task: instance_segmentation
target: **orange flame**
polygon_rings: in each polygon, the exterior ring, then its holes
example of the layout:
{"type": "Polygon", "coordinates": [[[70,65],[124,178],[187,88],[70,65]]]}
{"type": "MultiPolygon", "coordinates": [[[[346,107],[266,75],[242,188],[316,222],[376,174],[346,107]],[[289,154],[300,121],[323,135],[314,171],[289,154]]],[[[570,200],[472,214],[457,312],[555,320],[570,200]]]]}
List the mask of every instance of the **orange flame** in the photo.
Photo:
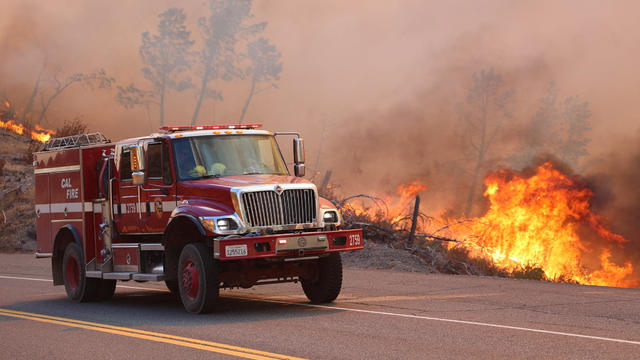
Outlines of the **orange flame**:
{"type": "Polygon", "coordinates": [[[0,120],[0,128],[8,130],[18,134],[21,135],[23,134],[26,128],[21,124],[16,123],[12,120],[6,121],[8,122],[2,122],[4,121],[0,120]]]}
{"type": "MultiPolygon", "coordinates": [[[[447,243],[449,247],[462,246],[470,251],[471,256],[486,258],[507,271],[518,270],[528,266],[539,268],[543,271],[547,279],[569,281],[584,284],[625,287],[640,287],[640,282],[633,275],[634,267],[630,261],[625,260],[624,247],[629,241],[609,230],[606,219],[590,211],[593,192],[577,178],[566,175],[555,168],[552,163],[548,162],[535,169],[534,174],[527,176],[511,171],[501,170],[486,177],[485,182],[486,189],[484,195],[489,200],[489,209],[483,217],[469,219],[443,219],[423,224],[419,231],[426,233],[436,233],[436,229],[446,228],[446,236],[465,241],[457,243],[447,243]]],[[[399,219],[406,219],[412,208],[413,197],[418,193],[427,189],[418,180],[407,185],[398,187],[398,196],[394,202],[387,198],[386,202],[391,204],[386,218],[396,225],[399,219]]],[[[381,213],[375,209],[365,208],[357,204],[350,204],[356,215],[367,215],[380,220],[381,213]]]]}
{"type": "Polygon", "coordinates": [[[356,216],[360,216],[364,215],[373,218],[385,218],[389,219],[391,223],[396,223],[406,217],[406,209],[413,201],[415,196],[421,192],[427,190],[429,187],[418,180],[416,180],[406,185],[401,185],[396,188],[396,197],[387,196],[381,199],[382,201],[376,203],[377,206],[369,207],[360,202],[355,202],[348,204],[349,208],[353,211],[356,216]]]}
{"type": "Polygon", "coordinates": [[[519,266],[533,265],[541,268],[549,279],[563,279],[586,284],[631,287],[638,286],[638,281],[629,278],[634,269],[630,261],[620,265],[612,261],[612,250],[619,249],[628,241],[621,236],[611,232],[606,226],[603,218],[591,212],[590,200],[593,195],[592,191],[579,181],[560,172],[548,162],[537,168],[533,176],[527,177],[508,171],[500,171],[487,177],[485,181],[486,188],[485,195],[490,200],[490,208],[484,216],[473,221],[469,232],[477,238],[464,246],[484,249],[497,265],[511,270],[519,266]],[[600,255],[592,259],[595,251],[600,255]],[[583,239],[586,235],[590,240],[583,239]]]}
{"type": "MultiPolygon", "coordinates": [[[[31,138],[32,139],[43,143],[49,140],[56,132],[52,130],[41,128],[40,126],[36,125],[34,130],[28,132],[31,138]]],[[[15,122],[11,120],[5,122],[0,119],[0,129],[4,129],[15,133],[19,135],[24,135],[28,129],[23,125],[15,122]]]]}

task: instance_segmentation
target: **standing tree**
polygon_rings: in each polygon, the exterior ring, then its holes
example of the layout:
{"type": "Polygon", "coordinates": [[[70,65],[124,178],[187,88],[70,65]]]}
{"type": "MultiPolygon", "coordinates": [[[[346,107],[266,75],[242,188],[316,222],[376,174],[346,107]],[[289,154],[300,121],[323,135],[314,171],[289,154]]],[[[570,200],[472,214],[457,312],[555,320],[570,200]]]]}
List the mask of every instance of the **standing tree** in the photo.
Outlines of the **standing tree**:
{"type": "MultiPolygon", "coordinates": [[[[81,73],[73,74],[61,80],[58,77],[59,72],[56,72],[53,76],[53,81],[55,85],[52,92],[46,94],[41,91],[41,109],[38,117],[37,124],[41,125],[46,118],[46,114],[54,100],[68,88],[75,84],[83,84],[92,88],[97,87],[101,89],[111,88],[111,85],[115,82],[114,78],[107,76],[105,70],[101,69],[87,74],[81,73]]],[[[34,92],[35,95],[41,79],[39,77],[34,92]]],[[[32,104],[28,104],[29,108],[32,104]]]]}
{"type": "Polygon", "coordinates": [[[248,108],[252,99],[253,95],[265,90],[271,87],[278,88],[277,81],[282,70],[281,53],[277,51],[276,46],[270,44],[268,39],[262,37],[248,44],[247,54],[251,64],[247,69],[246,74],[251,77],[251,87],[243,108],[240,119],[240,125],[243,122],[248,108]],[[267,87],[256,90],[256,85],[262,82],[271,82],[267,87]]]}
{"type": "Polygon", "coordinates": [[[21,115],[21,122],[26,123],[30,117],[32,113],[34,103],[38,94],[40,87],[41,80],[46,67],[44,65],[39,73],[30,96],[25,106],[21,115]]]}
{"type": "Polygon", "coordinates": [[[125,109],[132,109],[137,106],[142,106],[145,108],[150,129],[153,129],[152,122],[150,116],[150,105],[159,105],[159,103],[156,99],[155,92],[151,91],[142,90],[138,88],[133,84],[126,87],[121,86],[117,86],[118,94],[117,92],[116,98],[117,102],[121,104],[125,109]]]}
{"type": "MultiPolygon", "coordinates": [[[[146,66],[142,70],[144,76],[152,85],[158,100],[160,126],[164,126],[165,110],[165,97],[168,89],[182,91],[191,87],[191,79],[184,74],[190,67],[189,59],[191,55],[190,50],[194,43],[190,38],[190,33],[184,24],[186,17],[183,9],[171,8],[162,13],[158,16],[160,20],[157,29],[157,34],[142,33],[142,44],[139,49],[140,56],[146,66]]],[[[137,96],[142,92],[131,85],[129,89],[133,91],[132,96],[137,96]]],[[[126,92],[121,94],[126,97],[126,92]]]]}
{"type": "Polygon", "coordinates": [[[524,132],[523,140],[526,150],[519,156],[521,165],[529,163],[532,158],[542,153],[548,153],[573,166],[577,165],[582,157],[588,154],[586,147],[589,142],[587,134],[591,127],[589,121],[591,114],[587,102],[581,102],[575,97],[568,97],[563,100],[558,100],[558,91],[555,83],[551,82],[547,91],[540,101],[540,105],[524,132]]]}
{"type": "Polygon", "coordinates": [[[251,12],[252,2],[248,0],[208,0],[210,15],[199,19],[199,25],[204,42],[202,50],[198,54],[198,69],[200,84],[196,104],[192,118],[192,126],[197,122],[201,106],[205,98],[222,99],[221,93],[209,87],[209,83],[218,79],[229,81],[235,78],[243,78],[244,74],[238,66],[239,54],[235,51],[238,40],[247,38],[265,29],[266,23],[248,24],[244,23],[252,17],[251,12]]]}
{"type": "Polygon", "coordinates": [[[563,126],[566,130],[566,134],[562,140],[558,144],[556,152],[562,160],[571,164],[577,165],[580,160],[583,156],[588,155],[587,146],[590,141],[586,133],[591,129],[590,122],[591,112],[588,107],[588,102],[582,102],[572,96],[563,100],[561,111],[563,126]]]}
{"type": "Polygon", "coordinates": [[[504,89],[504,83],[501,77],[491,69],[487,71],[483,69],[480,73],[473,73],[473,84],[468,91],[466,107],[461,107],[463,138],[470,151],[470,156],[474,164],[468,196],[464,214],[470,217],[480,178],[483,174],[492,144],[500,132],[504,121],[513,117],[509,109],[513,99],[514,91],[510,89],[504,89]]]}

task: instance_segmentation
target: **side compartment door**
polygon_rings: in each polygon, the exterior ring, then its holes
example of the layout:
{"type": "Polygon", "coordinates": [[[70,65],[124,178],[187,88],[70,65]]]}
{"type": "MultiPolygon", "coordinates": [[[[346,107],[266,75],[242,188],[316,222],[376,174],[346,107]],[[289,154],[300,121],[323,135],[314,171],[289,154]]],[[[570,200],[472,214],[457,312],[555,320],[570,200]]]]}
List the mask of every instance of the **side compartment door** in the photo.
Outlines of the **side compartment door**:
{"type": "Polygon", "coordinates": [[[47,254],[52,253],[51,218],[50,195],[49,174],[47,173],[35,173],[35,197],[36,227],[37,247],[36,254],[47,254]]]}
{"type": "Polygon", "coordinates": [[[144,232],[144,226],[142,226],[142,214],[139,208],[139,187],[133,184],[131,172],[131,163],[130,148],[125,145],[116,147],[116,154],[118,157],[116,161],[117,173],[118,178],[117,183],[117,199],[114,195],[114,219],[118,233],[140,234],[144,232]]]}
{"type": "Polygon", "coordinates": [[[168,141],[162,142],[150,142],[146,144],[146,165],[145,184],[141,187],[142,193],[141,205],[143,209],[143,218],[147,233],[163,233],[172,211],[176,208],[176,186],[172,175],[168,141]]]}

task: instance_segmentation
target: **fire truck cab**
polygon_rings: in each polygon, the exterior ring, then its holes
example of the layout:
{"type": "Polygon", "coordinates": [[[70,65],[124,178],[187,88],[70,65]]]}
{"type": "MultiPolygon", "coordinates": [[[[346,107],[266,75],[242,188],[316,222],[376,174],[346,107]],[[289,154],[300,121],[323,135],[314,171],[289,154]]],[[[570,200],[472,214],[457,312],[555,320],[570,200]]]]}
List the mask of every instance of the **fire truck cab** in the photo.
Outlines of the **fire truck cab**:
{"type": "Polygon", "coordinates": [[[316,186],[304,178],[304,143],[297,133],[274,133],[259,129],[259,124],[185,127],[164,127],[161,133],[112,143],[99,133],[78,135],[49,140],[35,156],[37,246],[36,257],[51,258],[54,285],[64,285],[69,298],[76,301],[104,300],[113,296],[117,281],[164,281],[171,292],[179,295],[186,310],[193,313],[205,313],[213,310],[221,288],[247,288],[255,285],[300,281],[305,295],[314,303],[331,302],[339,295],[342,281],[342,268],[340,252],[361,249],[363,245],[361,229],[340,230],[342,216],[333,204],[319,196],[316,186]],[[293,135],[294,177],[290,174],[275,139],[275,135],[293,135]]]}

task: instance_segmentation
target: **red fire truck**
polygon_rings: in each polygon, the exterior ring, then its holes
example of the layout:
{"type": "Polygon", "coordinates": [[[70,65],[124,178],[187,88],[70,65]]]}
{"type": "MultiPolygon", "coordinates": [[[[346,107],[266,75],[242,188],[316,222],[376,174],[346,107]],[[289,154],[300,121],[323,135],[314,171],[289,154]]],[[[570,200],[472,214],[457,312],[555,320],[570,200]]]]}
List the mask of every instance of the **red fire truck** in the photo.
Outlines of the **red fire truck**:
{"type": "Polygon", "coordinates": [[[342,281],[341,251],[355,250],[363,248],[361,229],[340,230],[341,216],[334,204],[318,196],[316,185],[304,179],[304,142],[297,133],[275,133],[258,129],[260,124],[181,127],[163,127],[161,133],[112,143],[98,133],[51,139],[35,157],[37,257],[51,258],[54,285],[64,285],[69,298],[76,301],[104,300],[113,296],[117,280],[164,281],[171,292],[179,295],[186,310],[193,313],[205,313],[213,310],[221,288],[247,288],[255,285],[300,281],[305,295],[314,303],[331,302],[339,295],[342,281]],[[293,135],[294,176],[290,175],[275,139],[276,135],[293,135]]]}

